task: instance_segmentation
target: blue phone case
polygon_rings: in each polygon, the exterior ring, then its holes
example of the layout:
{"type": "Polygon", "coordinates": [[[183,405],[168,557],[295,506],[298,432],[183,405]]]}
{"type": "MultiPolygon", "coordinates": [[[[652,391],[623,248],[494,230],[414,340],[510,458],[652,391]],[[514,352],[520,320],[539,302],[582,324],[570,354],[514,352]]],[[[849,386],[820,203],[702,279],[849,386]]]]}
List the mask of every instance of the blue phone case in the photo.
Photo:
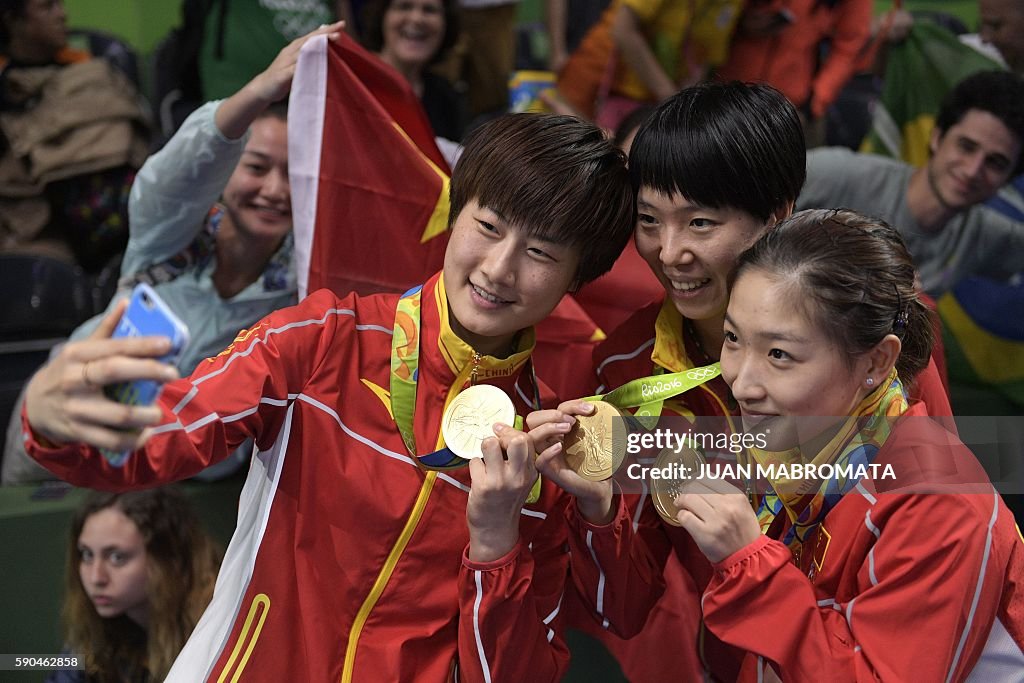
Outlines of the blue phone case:
{"type": "MultiPolygon", "coordinates": [[[[188,328],[170,309],[149,285],[141,282],[133,291],[129,304],[113,334],[113,338],[152,336],[165,336],[171,339],[171,350],[158,360],[171,364],[177,364],[189,340],[188,328]]],[[[112,400],[131,405],[150,405],[156,400],[162,387],[160,383],[150,380],[136,380],[109,385],[103,389],[105,393],[112,400]]],[[[104,454],[113,465],[122,465],[129,453],[121,453],[103,450],[104,454]]]]}

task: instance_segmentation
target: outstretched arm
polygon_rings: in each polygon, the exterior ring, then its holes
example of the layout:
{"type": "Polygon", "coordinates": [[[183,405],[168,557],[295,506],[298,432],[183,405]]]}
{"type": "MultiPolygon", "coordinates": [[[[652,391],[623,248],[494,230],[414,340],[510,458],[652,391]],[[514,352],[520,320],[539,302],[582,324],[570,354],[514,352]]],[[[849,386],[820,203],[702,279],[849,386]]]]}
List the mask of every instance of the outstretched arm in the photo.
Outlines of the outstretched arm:
{"type": "Polygon", "coordinates": [[[167,340],[155,337],[109,339],[122,310],[118,306],[89,339],[68,344],[30,382],[22,418],[27,453],[61,478],[79,486],[120,490],[145,487],[187,478],[223,459],[248,438],[265,448],[275,441],[296,395],[300,394],[331,343],[338,342],[337,299],[327,290],[320,290],[296,306],[277,311],[238,335],[234,343],[215,357],[202,361],[189,378],[167,383],[153,407],[128,406],[108,400],[100,388],[111,383],[145,378],[161,382],[177,376],[173,368],[154,359],[167,351],[167,340]],[[111,465],[96,449],[135,450],[121,466],[111,465]]]}

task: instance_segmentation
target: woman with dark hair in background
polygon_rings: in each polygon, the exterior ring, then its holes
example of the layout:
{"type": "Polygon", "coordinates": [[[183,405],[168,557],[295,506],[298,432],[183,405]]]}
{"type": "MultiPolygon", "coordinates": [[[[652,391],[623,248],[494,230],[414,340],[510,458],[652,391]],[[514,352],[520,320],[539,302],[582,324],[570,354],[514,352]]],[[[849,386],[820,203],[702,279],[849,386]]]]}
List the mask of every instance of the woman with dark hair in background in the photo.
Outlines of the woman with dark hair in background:
{"type": "Polygon", "coordinates": [[[457,6],[455,0],[374,0],[365,7],[365,28],[364,45],[400,73],[409,83],[423,105],[435,135],[457,142],[461,140],[467,123],[467,109],[464,99],[446,79],[430,71],[430,67],[443,58],[455,43],[459,33],[457,6]]]}
{"type": "Polygon", "coordinates": [[[48,679],[49,683],[162,681],[210,600],[219,565],[219,554],[184,497],[174,490],[165,488],[134,492],[92,494],[73,519],[70,533],[63,617],[67,651],[83,659],[84,670],[56,672],[48,679]]]}

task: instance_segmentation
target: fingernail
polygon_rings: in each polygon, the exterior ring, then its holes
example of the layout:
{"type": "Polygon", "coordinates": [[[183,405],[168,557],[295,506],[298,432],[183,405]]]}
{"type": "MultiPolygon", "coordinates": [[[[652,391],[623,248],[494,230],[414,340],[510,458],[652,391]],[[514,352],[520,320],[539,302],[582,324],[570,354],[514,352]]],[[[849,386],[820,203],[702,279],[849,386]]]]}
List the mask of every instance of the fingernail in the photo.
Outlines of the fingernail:
{"type": "Polygon", "coordinates": [[[586,414],[589,414],[595,411],[595,406],[592,404],[594,403],[586,402],[583,407],[586,414]]]}
{"type": "Polygon", "coordinates": [[[500,422],[493,425],[493,429],[495,432],[499,432],[499,433],[508,429],[508,426],[500,422]]]}

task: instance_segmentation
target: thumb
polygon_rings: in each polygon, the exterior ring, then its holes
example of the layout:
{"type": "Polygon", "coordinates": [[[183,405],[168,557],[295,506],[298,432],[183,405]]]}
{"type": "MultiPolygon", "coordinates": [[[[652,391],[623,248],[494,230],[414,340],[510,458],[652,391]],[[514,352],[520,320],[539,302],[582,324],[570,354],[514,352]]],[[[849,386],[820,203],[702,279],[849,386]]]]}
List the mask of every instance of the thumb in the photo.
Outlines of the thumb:
{"type": "Polygon", "coordinates": [[[108,313],[104,315],[96,329],[89,335],[88,339],[106,339],[112,336],[128,304],[128,299],[123,299],[117,303],[113,309],[108,313]]]}

